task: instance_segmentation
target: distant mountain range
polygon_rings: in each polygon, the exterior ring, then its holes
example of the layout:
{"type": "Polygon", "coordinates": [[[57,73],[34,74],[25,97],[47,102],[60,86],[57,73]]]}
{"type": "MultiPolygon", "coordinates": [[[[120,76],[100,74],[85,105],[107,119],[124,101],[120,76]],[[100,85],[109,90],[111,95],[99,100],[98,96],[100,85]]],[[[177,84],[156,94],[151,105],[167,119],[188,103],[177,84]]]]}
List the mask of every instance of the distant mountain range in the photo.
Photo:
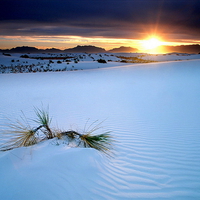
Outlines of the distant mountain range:
{"type": "MultiPolygon", "coordinates": [[[[108,52],[113,53],[126,53],[139,52],[139,50],[137,48],[127,47],[122,46],[118,48],[114,48],[110,50],[107,51],[103,48],[89,45],[81,46],[79,45],[75,47],[63,50],[57,49],[55,48],[39,49],[35,47],[31,47],[27,46],[17,47],[10,49],[0,49],[0,52],[5,53],[104,53],[108,52]]],[[[200,53],[200,45],[198,44],[194,44],[190,45],[170,46],[160,46],[159,48],[162,52],[166,52],[168,53],[172,52],[185,53],[200,53]]]]}
{"type": "Polygon", "coordinates": [[[101,53],[106,52],[106,50],[102,48],[93,46],[78,46],[80,45],[76,46],[76,47],[63,50],[58,49],[54,48],[46,49],[40,49],[33,47],[26,46],[11,48],[13,49],[8,49],[4,50],[0,49],[1,52],[6,53],[66,53],[76,53],[80,52],[85,53],[101,53]]]}
{"type": "Polygon", "coordinates": [[[65,49],[64,52],[75,53],[81,52],[84,53],[84,52],[89,53],[103,53],[107,51],[103,48],[98,47],[89,45],[87,46],[78,46],[80,45],[77,46],[73,48],[65,49]]]}
{"type": "Polygon", "coordinates": [[[63,50],[58,49],[54,48],[46,49],[39,49],[35,47],[31,47],[27,46],[17,47],[10,49],[4,49],[6,50],[0,49],[0,52],[5,53],[80,53],[103,53],[110,52],[114,53],[123,52],[129,52],[127,53],[133,52],[137,52],[138,50],[139,49],[128,47],[121,47],[112,49],[108,51],[107,51],[103,48],[89,45],[81,46],[79,45],[75,47],[63,50]]]}
{"type": "Polygon", "coordinates": [[[162,51],[167,52],[171,52],[186,53],[200,53],[200,45],[198,44],[194,44],[190,45],[186,45],[172,46],[162,46],[160,47],[162,51]]]}
{"type": "Polygon", "coordinates": [[[114,48],[108,51],[108,52],[115,53],[123,53],[124,51],[124,53],[139,52],[139,50],[137,48],[127,47],[122,46],[118,48],[114,48]]]}

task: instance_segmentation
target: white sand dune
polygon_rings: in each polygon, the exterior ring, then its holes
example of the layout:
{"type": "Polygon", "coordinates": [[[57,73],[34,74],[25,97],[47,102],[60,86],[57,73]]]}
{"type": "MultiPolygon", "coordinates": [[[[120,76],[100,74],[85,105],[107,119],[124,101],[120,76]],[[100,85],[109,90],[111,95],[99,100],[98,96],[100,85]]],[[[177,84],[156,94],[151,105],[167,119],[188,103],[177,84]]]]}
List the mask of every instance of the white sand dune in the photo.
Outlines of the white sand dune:
{"type": "Polygon", "coordinates": [[[71,148],[61,145],[55,145],[54,141],[46,142],[27,148],[20,148],[5,152],[0,152],[0,200],[40,200],[76,200],[93,200],[164,199],[183,200],[200,199],[200,110],[200,60],[191,60],[189,61],[126,65],[109,68],[68,72],[20,74],[0,74],[0,83],[1,96],[0,105],[0,125],[3,126],[6,122],[5,116],[14,119],[19,118],[21,109],[29,119],[34,117],[33,107],[49,106],[50,114],[53,118],[53,126],[67,130],[72,127],[79,130],[83,129],[88,119],[89,123],[97,120],[101,121],[105,120],[103,124],[106,130],[110,130],[116,141],[114,156],[110,159],[93,149],[71,148]]]}

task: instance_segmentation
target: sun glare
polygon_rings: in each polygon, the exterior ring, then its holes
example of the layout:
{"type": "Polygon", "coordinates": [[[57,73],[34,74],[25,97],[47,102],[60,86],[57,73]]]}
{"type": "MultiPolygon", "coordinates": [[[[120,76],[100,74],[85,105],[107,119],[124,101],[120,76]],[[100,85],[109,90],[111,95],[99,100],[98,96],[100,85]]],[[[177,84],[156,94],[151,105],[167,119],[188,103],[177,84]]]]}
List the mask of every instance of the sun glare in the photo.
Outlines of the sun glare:
{"type": "Polygon", "coordinates": [[[155,38],[150,38],[150,39],[142,41],[142,45],[145,50],[150,50],[156,48],[161,45],[162,45],[162,43],[159,39],[155,38]]]}

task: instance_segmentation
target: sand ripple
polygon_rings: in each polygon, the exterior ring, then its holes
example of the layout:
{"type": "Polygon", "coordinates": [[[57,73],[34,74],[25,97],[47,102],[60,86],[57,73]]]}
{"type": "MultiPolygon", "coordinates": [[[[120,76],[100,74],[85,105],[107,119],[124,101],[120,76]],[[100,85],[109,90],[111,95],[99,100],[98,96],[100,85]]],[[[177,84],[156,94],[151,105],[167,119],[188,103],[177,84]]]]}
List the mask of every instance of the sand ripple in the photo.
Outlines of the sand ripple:
{"type": "MultiPolygon", "coordinates": [[[[32,105],[41,105],[41,100],[45,103],[49,103],[53,116],[57,116],[58,123],[65,128],[68,123],[75,123],[84,128],[85,121],[89,118],[96,120],[107,119],[104,123],[105,128],[111,131],[116,140],[114,157],[109,159],[92,149],[66,149],[61,146],[49,146],[45,144],[34,149],[28,149],[28,154],[23,148],[0,154],[0,198],[3,194],[3,200],[12,200],[17,195],[18,199],[71,200],[116,200],[149,199],[196,200],[200,199],[200,111],[199,107],[200,97],[199,61],[156,64],[135,66],[110,70],[95,70],[84,72],[53,74],[26,75],[27,80],[23,79],[22,75],[4,78],[0,80],[7,85],[15,78],[17,83],[22,85],[13,84],[5,90],[16,91],[15,98],[23,96],[21,101],[12,100],[13,92],[2,94],[3,112],[11,113],[21,108],[29,110],[32,105]],[[39,80],[43,80],[40,87],[36,87],[39,80]],[[22,87],[25,80],[30,87],[22,87]],[[5,99],[9,99],[9,105],[5,99]],[[33,196],[28,195],[32,192],[33,196]]],[[[1,90],[5,89],[2,83],[1,90]]]]}

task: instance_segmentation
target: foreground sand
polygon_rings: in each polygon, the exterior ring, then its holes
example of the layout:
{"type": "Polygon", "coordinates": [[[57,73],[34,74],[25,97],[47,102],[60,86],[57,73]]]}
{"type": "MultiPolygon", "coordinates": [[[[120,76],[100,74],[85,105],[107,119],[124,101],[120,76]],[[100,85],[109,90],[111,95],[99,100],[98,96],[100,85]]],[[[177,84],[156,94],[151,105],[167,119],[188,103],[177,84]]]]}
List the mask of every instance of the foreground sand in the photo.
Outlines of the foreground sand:
{"type": "Polygon", "coordinates": [[[52,141],[28,148],[22,148],[0,153],[0,199],[5,200],[33,200],[37,199],[48,200],[72,200],[76,199],[93,200],[102,200],[107,199],[111,200],[140,199],[189,199],[200,199],[200,125],[199,121],[200,117],[200,77],[200,60],[192,61],[130,65],[121,67],[79,71],[50,73],[20,74],[0,74],[0,83],[1,96],[0,105],[0,125],[4,125],[6,121],[5,116],[12,119],[19,118],[21,109],[29,119],[33,117],[33,106],[40,107],[49,105],[50,114],[54,121],[53,125],[63,129],[75,128],[81,130],[89,118],[91,122],[97,120],[104,121],[104,128],[111,131],[116,140],[115,153],[114,158],[108,159],[94,149],[68,148],[64,145],[57,145],[52,141]]]}

